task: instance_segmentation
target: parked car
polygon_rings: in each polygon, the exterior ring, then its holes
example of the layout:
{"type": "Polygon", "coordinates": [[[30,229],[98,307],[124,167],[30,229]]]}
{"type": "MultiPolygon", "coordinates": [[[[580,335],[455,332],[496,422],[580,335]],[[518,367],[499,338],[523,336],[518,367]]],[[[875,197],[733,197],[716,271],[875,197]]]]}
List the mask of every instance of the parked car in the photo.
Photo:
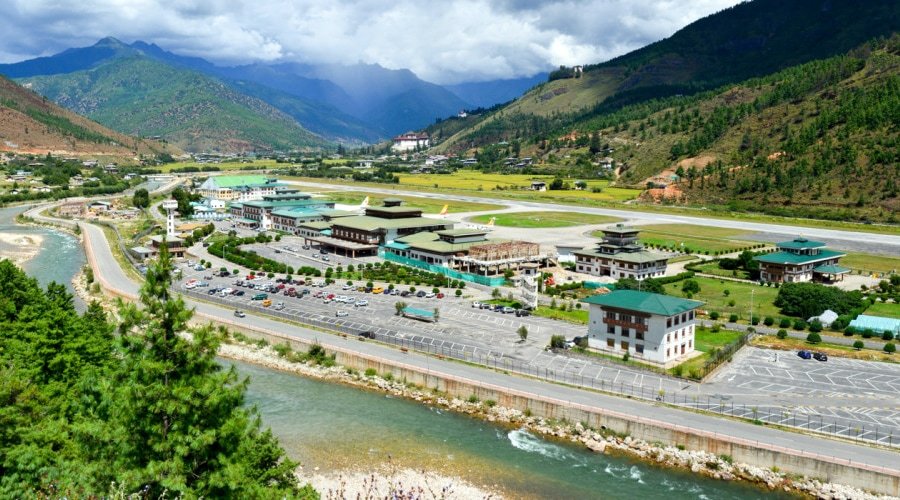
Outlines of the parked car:
{"type": "Polygon", "coordinates": [[[416,297],[420,298],[424,298],[426,296],[426,292],[421,290],[416,293],[416,297]]]}
{"type": "Polygon", "coordinates": [[[203,265],[197,264],[194,268],[195,271],[202,271],[206,268],[203,265]]]}
{"type": "Polygon", "coordinates": [[[515,313],[516,311],[516,309],[508,306],[501,308],[501,312],[504,314],[508,314],[515,313]]]}
{"type": "Polygon", "coordinates": [[[235,310],[234,312],[234,316],[241,318],[244,318],[246,315],[243,311],[239,310],[235,310]]]}
{"type": "Polygon", "coordinates": [[[322,255],[322,260],[327,262],[331,260],[328,258],[330,257],[322,255]]]}
{"type": "Polygon", "coordinates": [[[342,286],[342,290],[347,291],[345,290],[350,290],[354,288],[353,285],[346,284],[342,286]]]}
{"type": "Polygon", "coordinates": [[[364,307],[368,305],[368,301],[366,300],[359,300],[355,302],[354,306],[357,307],[364,307]]]}
{"type": "Polygon", "coordinates": [[[371,331],[364,331],[359,333],[359,336],[365,338],[374,339],[375,337],[375,333],[371,331]]]}
{"type": "Polygon", "coordinates": [[[480,308],[481,306],[481,302],[477,301],[473,301],[471,305],[471,307],[476,308],[480,308]]]}
{"type": "Polygon", "coordinates": [[[828,360],[828,358],[826,354],[818,352],[816,352],[812,354],[813,358],[819,361],[824,362],[828,360]]]}
{"type": "Polygon", "coordinates": [[[375,287],[372,289],[372,293],[375,294],[382,294],[384,290],[383,287],[378,286],[380,287],[375,287]]]}
{"type": "Polygon", "coordinates": [[[315,253],[311,256],[314,258],[319,258],[319,254],[317,253],[315,253]]]}
{"type": "Polygon", "coordinates": [[[245,294],[246,293],[242,290],[238,290],[233,293],[237,296],[244,296],[245,294]]]}
{"type": "Polygon", "coordinates": [[[518,317],[523,317],[532,315],[530,311],[526,309],[519,309],[515,311],[515,315],[518,317]]]}
{"type": "Polygon", "coordinates": [[[265,293],[257,293],[259,294],[255,294],[251,299],[252,300],[266,300],[268,297],[269,296],[265,293]]]}
{"type": "Polygon", "coordinates": [[[347,311],[343,310],[338,310],[335,312],[335,316],[338,317],[345,317],[349,316],[349,313],[347,311]]]}
{"type": "Polygon", "coordinates": [[[480,309],[493,310],[494,306],[493,304],[483,303],[481,303],[480,308],[480,309]]]}
{"type": "Polygon", "coordinates": [[[803,359],[810,359],[812,358],[812,354],[808,351],[804,350],[801,350],[796,354],[803,359]]]}
{"type": "Polygon", "coordinates": [[[406,290],[400,292],[400,296],[402,297],[406,297],[410,295],[410,292],[406,290]]]}
{"type": "Polygon", "coordinates": [[[285,307],[284,303],[282,302],[277,302],[274,307],[275,310],[283,310],[285,307]]]}
{"type": "Polygon", "coordinates": [[[439,293],[437,293],[436,296],[437,299],[443,299],[445,296],[445,294],[441,292],[439,293]]]}
{"type": "Polygon", "coordinates": [[[427,298],[433,298],[437,295],[435,293],[431,292],[427,292],[424,297],[427,298]]]}

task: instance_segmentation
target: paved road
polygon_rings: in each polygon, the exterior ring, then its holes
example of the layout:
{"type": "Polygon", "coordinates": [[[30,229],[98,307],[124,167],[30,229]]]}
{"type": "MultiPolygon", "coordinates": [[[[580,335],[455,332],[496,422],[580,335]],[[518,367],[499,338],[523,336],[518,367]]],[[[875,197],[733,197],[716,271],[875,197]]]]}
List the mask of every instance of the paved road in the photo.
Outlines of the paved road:
{"type": "MultiPolygon", "coordinates": [[[[631,416],[636,420],[653,420],[662,424],[674,425],[700,432],[712,433],[757,443],[771,447],[797,451],[884,468],[891,474],[900,476],[896,466],[898,453],[866,446],[780,431],[775,429],[688,412],[664,406],[594,393],[532,379],[511,376],[465,364],[436,359],[413,352],[405,353],[384,345],[370,342],[359,342],[352,338],[343,338],[304,328],[285,324],[266,317],[249,316],[239,320],[242,326],[319,342],[326,348],[348,350],[428,371],[505,389],[511,391],[631,416]]],[[[98,268],[97,276],[107,286],[133,296],[137,293],[138,285],[129,279],[116,263],[101,230],[93,225],[81,223],[89,255],[98,268]]],[[[227,324],[235,320],[231,309],[187,299],[188,304],[195,308],[199,317],[214,318],[227,324]]]]}
{"type": "Polygon", "coordinates": [[[429,193],[372,187],[361,188],[350,185],[341,185],[300,181],[281,181],[291,184],[310,187],[344,191],[357,191],[362,190],[379,194],[415,196],[434,198],[451,201],[459,201],[500,204],[515,208],[521,207],[529,210],[577,211],[584,213],[612,216],[627,219],[648,219],[658,223],[677,223],[719,227],[726,227],[750,231],[791,235],[801,234],[807,238],[824,239],[830,241],[845,241],[849,243],[864,241],[882,248],[900,250],[900,235],[870,233],[829,229],[812,226],[797,226],[723,219],[708,218],[701,215],[696,216],[676,215],[629,210],[588,207],[579,207],[541,202],[530,202],[440,193],[429,193]]]}

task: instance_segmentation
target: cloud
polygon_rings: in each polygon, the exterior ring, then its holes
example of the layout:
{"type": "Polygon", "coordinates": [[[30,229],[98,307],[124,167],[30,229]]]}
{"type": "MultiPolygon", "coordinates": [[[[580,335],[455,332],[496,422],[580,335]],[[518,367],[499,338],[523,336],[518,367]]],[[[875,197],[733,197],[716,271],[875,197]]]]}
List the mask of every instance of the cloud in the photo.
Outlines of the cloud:
{"type": "Polygon", "coordinates": [[[69,47],[90,45],[102,37],[113,36],[128,42],[138,40],[155,43],[167,50],[181,54],[202,57],[223,65],[260,61],[291,61],[313,63],[377,63],[389,68],[409,68],[424,80],[446,83],[526,76],[560,65],[598,63],[668,36],[694,20],[735,4],[739,0],[693,0],[687,3],[670,0],[460,0],[448,2],[424,2],[420,0],[259,0],[95,0],[72,2],[65,0],[8,0],[0,25],[0,61],[10,62],[54,53],[69,47]]]}

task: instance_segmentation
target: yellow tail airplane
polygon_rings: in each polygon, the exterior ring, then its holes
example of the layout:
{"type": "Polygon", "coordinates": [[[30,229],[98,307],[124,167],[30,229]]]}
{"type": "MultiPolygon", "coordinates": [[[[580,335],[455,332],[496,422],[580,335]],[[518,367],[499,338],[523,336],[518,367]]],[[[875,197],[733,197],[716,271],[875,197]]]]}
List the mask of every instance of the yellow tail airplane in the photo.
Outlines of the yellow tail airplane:
{"type": "Polygon", "coordinates": [[[449,205],[447,204],[445,204],[441,210],[439,214],[441,216],[446,216],[448,213],[448,209],[449,205]]]}

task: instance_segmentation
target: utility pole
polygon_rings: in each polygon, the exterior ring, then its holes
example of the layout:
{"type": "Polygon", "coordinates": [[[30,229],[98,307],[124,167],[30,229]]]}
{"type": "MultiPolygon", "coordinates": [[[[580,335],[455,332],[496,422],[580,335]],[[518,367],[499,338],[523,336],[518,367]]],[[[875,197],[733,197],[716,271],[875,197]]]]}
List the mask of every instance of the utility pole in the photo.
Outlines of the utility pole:
{"type": "Polygon", "coordinates": [[[753,321],[753,305],[754,289],[751,289],[750,310],[750,316],[749,321],[748,321],[751,326],[753,326],[752,319],[753,321]]]}

